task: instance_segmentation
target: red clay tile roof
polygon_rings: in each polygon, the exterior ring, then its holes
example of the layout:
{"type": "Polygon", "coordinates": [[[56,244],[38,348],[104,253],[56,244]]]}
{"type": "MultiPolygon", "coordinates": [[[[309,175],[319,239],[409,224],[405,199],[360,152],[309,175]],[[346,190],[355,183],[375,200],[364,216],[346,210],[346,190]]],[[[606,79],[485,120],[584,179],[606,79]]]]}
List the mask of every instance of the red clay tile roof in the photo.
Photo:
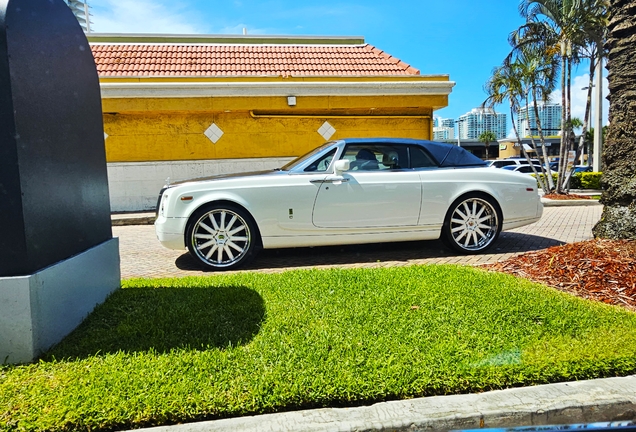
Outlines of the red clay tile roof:
{"type": "Polygon", "coordinates": [[[93,43],[91,45],[100,77],[188,76],[374,76],[419,75],[419,70],[368,44],[362,45],[259,45],[221,44],[182,45],[164,44],[125,44],[93,43]]]}

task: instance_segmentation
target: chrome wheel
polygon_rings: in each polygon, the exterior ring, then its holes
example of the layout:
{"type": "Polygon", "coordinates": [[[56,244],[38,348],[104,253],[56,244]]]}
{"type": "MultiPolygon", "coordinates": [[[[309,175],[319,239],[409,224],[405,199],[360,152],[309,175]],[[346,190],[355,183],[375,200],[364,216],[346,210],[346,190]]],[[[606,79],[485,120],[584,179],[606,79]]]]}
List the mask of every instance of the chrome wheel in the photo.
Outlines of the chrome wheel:
{"type": "Polygon", "coordinates": [[[461,200],[452,207],[445,228],[445,234],[452,247],[463,252],[476,252],[484,250],[490,246],[498,236],[501,224],[498,212],[494,205],[489,200],[479,197],[469,197],[461,200]]]}
{"type": "Polygon", "coordinates": [[[190,224],[187,232],[188,248],[191,254],[207,267],[214,269],[229,269],[243,264],[252,253],[254,248],[254,231],[247,216],[239,208],[228,207],[209,208],[195,214],[192,219],[195,222],[190,224]]]}

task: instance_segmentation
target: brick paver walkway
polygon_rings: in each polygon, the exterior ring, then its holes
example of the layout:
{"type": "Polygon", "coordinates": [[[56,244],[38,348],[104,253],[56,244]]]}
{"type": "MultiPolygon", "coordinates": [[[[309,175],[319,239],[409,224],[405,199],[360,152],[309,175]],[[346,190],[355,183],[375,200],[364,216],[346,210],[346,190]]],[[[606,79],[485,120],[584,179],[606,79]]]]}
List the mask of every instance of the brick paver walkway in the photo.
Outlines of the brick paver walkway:
{"type": "MultiPolygon", "coordinates": [[[[503,260],[520,253],[541,249],[556,245],[584,240],[592,238],[591,229],[601,216],[602,206],[583,206],[579,207],[545,207],[542,220],[534,224],[502,233],[498,241],[486,255],[458,255],[448,250],[438,241],[427,241],[381,244],[273,250],[262,251],[246,270],[272,272],[300,268],[355,267],[378,267],[433,263],[455,263],[475,265],[503,260]]],[[[201,271],[187,252],[175,251],[163,248],[156,238],[153,225],[113,226],[113,235],[120,238],[121,278],[142,277],[165,277],[214,274],[201,271]]]]}

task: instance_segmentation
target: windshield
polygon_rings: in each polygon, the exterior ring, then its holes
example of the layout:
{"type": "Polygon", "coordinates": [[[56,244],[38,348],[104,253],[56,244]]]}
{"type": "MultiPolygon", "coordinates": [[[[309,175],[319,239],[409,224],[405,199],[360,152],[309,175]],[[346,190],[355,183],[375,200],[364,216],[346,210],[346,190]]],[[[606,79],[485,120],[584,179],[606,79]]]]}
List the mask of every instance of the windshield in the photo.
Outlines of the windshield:
{"type": "Polygon", "coordinates": [[[313,157],[327,148],[333,145],[333,142],[328,142],[319,147],[314,149],[307,153],[291,161],[282,167],[281,170],[285,171],[289,171],[302,164],[309,159],[313,157]]]}

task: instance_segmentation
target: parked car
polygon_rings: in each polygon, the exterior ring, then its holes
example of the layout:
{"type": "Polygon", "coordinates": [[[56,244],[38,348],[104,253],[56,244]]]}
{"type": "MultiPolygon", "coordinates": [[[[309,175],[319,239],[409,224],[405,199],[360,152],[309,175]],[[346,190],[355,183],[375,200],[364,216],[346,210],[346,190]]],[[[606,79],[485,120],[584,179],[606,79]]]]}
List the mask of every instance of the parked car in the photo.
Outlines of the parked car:
{"type": "Polygon", "coordinates": [[[248,263],[261,247],[266,249],[436,239],[441,237],[448,246],[462,253],[480,253],[492,246],[501,231],[530,224],[540,219],[543,210],[535,179],[502,170],[489,170],[483,161],[460,147],[448,144],[408,139],[366,138],[331,141],[296,159],[279,169],[250,173],[216,176],[167,185],[160,191],[155,226],[158,239],[167,248],[181,250],[186,249],[204,267],[217,270],[233,269],[248,263]]]}
{"type": "Polygon", "coordinates": [[[575,173],[580,172],[592,172],[593,170],[591,166],[585,165],[576,165],[572,167],[572,171],[575,173]]]}
{"type": "MultiPolygon", "coordinates": [[[[523,164],[525,165],[517,165],[507,166],[503,167],[503,169],[515,172],[518,172],[528,174],[533,174],[536,172],[532,170],[532,166],[527,164],[523,164]]],[[[533,165],[537,173],[541,173],[541,166],[539,165],[533,165]]]]}
{"type": "MultiPolygon", "coordinates": [[[[490,161],[489,166],[495,168],[502,168],[508,166],[516,166],[520,165],[527,164],[527,161],[524,157],[523,159],[519,158],[511,158],[507,159],[503,159],[490,161]]],[[[541,162],[537,159],[531,159],[531,162],[538,165],[541,162]]]]}
{"type": "MultiPolygon", "coordinates": [[[[572,173],[583,172],[592,172],[593,170],[591,166],[585,165],[575,165],[570,169],[574,172],[572,173]]],[[[558,170],[558,162],[551,162],[550,165],[550,169],[555,172],[558,170]]]]}

